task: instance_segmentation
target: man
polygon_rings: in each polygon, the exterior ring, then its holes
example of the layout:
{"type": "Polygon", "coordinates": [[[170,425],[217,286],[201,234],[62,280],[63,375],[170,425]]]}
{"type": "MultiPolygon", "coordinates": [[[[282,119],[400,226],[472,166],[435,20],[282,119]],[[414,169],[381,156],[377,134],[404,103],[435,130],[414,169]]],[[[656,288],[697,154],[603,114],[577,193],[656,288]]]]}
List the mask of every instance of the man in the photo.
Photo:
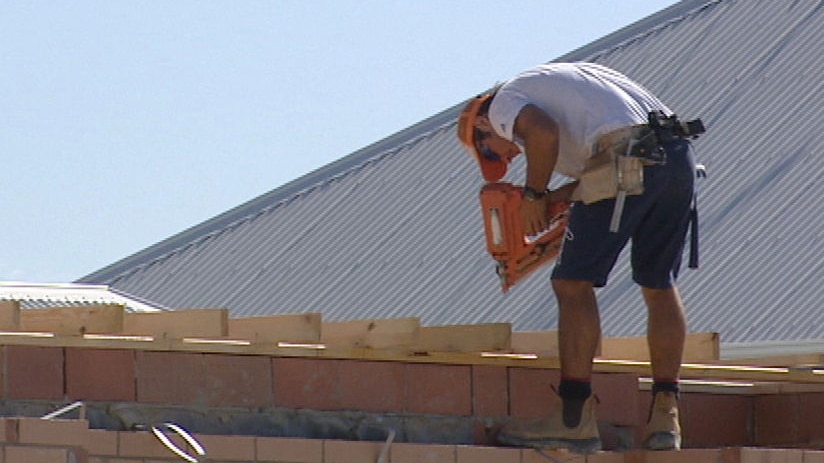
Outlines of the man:
{"type": "Polygon", "coordinates": [[[573,201],[566,236],[551,277],[559,308],[560,396],[562,405],[545,418],[523,422],[513,421],[503,427],[498,440],[509,445],[561,448],[587,453],[601,448],[595,413],[596,400],[591,391],[592,362],[600,339],[600,319],[594,288],[604,286],[621,250],[631,240],[633,280],[639,285],[648,311],[648,335],[653,377],[653,399],[644,445],[647,449],[680,449],[681,439],[678,411],[678,382],[686,330],[683,306],[675,284],[691,214],[695,165],[681,124],[657,97],[622,74],[600,65],[589,63],[553,63],[526,70],[490,93],[473,99],[461,114],[458,130],[461,141],[476,158],[486,181],[496,181],[503,177],[512,158],[523,152],[526,157],[526,177],[520,214],[525,231],[534,235],[547,228],[547,201],[573,201]],[[553,191],[546,189],[553,171],[578,180],[553,191]]]}

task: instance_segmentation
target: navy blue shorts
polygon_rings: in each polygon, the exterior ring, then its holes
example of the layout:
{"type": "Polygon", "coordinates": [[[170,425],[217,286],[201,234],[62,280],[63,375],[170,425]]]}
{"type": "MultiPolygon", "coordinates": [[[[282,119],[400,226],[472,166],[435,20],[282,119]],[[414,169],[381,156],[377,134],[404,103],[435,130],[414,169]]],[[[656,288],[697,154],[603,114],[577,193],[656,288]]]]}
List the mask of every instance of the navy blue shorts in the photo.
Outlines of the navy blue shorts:
{"type": "Polygon", "coordinates": [[[685,239],[689,224],[691,205],[694,193],[695,165],[689,143],[685,140],[677,140],[664,146],[667,153],[667,160],[665,164],[644,167],[644,194],[627,196],[618,232],[610,232],[609,227],[616,199],[606,199],[587,205],[577,201],[572,207],[566,235],[551,278],[591,281],[596,287],[605,286],[609,275],[623,249],[631,238],[631,260],[633,280],[644,287],[660,289],[670,288],[675,284],[680,266],[685,239]]]}

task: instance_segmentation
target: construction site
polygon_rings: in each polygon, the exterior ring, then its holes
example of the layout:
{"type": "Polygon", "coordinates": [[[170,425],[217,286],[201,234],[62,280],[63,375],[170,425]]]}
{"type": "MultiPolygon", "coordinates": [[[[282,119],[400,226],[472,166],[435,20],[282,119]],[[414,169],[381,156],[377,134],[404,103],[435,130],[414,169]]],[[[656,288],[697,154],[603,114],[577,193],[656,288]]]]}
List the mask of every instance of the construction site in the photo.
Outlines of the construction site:
{"type": "MultiPolygon", "coordinates": [[[[551,61],[582,61],[607,65],[644,84],[686,120],[702,119],[707,131],[693,142],[697,162],[707,169],[696,185],[700,225],[700,265],[679,275],[689,331],[681,370],[679,408],[683,439],[681,451],[645,451],[640,444],[651,402],[650,357],[646,341],[647,316],[626,255],[621,255],[606,287],[597,290],[603,333],[595,360],[592,383],[603,450],[590,454],[501,446],[495,436],[508,420],[547,416],[560,402],[551,389],[559,383],[558,309],[549,284],[551,265],[538,265],[514,284],[505,278],[484,243],[490,228],[478,203],[484,181],[454,135],[464,100],[416,124],[67,284],[0,282],[0,435],[0,463],[542,463],[824,463],[824,322],[820,314],[824,292],[824,238],[820,199],[824,194],[824,133],[817,126],[824,116],[824,86],[819,71],[824,65],[824,10],[820,1],[684,0],[551,61]]],[[[515,159],[504,182],[523,186],[524,159],[515,159]]],[[[467,99],[489,89],[466,89],[467,99]]]]}

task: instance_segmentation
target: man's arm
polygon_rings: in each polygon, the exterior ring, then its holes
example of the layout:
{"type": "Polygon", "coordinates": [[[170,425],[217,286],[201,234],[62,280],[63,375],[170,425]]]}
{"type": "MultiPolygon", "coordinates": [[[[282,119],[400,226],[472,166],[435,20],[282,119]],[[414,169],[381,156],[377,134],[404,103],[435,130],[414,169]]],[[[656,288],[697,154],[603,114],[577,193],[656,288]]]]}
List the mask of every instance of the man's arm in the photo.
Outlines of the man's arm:
{"type": "MultiPolygon", "coordinates": [[[[523,141],[525,154],[527,161],[526,185],[537,191],[542,191],[546,189],[558,158],[558,125],[549,115],[534,105],[525,105],[517,117],[513,128],[515,135],[523,141]]],[[[546,199],[539,201],[522,201],[521,216],[524,228],[528,234],[533,235],[543,231],[548,225],[548,220],[546,216],[546,199]]]]}

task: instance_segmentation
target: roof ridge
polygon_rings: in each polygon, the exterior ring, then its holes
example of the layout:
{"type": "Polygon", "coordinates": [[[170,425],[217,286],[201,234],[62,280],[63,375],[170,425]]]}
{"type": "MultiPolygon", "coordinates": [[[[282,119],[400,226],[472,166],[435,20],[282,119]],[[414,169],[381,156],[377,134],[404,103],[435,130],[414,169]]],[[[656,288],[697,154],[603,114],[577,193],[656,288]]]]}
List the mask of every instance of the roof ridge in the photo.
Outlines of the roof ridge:
{"type": "Polygon", "coordinates": [[[714,7],[727,0],[684,0],[665,9],[641,19],[612,33],[562,56],[553,61],[565,61],[569,60],[582,61],[593,61],[614,51],[624,48],[630,44],[642,39],[674,24],[682,21],[708,8],[714,7]],[[617,41],[610,45],[612,41],[617,41]],[[640,31],[633,34],[636,30],[640,31]],[[662,20],[667,17],[671,18],[662,20]]]}

